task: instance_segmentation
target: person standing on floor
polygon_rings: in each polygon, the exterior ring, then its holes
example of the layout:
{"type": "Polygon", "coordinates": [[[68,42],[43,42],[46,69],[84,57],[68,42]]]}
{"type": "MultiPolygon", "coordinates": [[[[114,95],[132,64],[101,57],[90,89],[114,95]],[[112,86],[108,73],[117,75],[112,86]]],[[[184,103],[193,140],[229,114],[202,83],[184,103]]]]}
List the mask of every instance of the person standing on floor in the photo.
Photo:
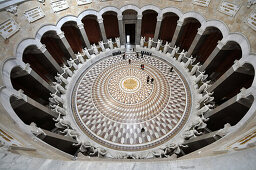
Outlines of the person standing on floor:
{"type": "Polygon", "coordinates": [[[131,64],[131,59],[128,60],[129,64],[131,64]]]}

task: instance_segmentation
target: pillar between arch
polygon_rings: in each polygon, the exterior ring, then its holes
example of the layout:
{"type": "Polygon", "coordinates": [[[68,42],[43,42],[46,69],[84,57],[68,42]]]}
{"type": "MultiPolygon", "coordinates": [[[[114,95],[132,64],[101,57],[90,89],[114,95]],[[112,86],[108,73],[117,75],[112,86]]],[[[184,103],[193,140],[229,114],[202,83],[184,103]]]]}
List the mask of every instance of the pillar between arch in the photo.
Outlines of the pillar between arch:
{"type": "Polygon", "coordinates": [[[142,15],[137,15],[136,31],[136,45],[139,45],[140,42],[141,32],[142,19],[142,15]]]}
{"type": "Polygon", "coordinates": [[[104,18],[99,18],[98,21],[100,28],[101,33],[103,41],[103,42],[107,42],[107,40],[104,26],[103,19],[104,18]]]}
{"type": "Polygon", "coordinates": [[[154,35],[154,39],[152,39],[156,42],[158,39],[160,31],[162,19],[162,17],[157,17],[157,22],[154,35]]]}
{"type": "Polygon", "coordinates": [[[77,25],[79,29],[85,44],[86,44],[86,47],[90,49],[91,47],[89,40],[84,28],[84,24],[81,22],[82,23],[78,23],[77,25]]]}
{"type": "Polygon", "coordinates": [[[182,26],[183,25],[183,21],[178,20],[177,23],[177,24],[173,37],[171,42],[170,45],[171,46],[173,47],[174,46],[176,42],[182,26]]]}
{"type": "Polygon", "coordinates": [[[201,28],[198,28],[198,30],[197,34],[194,39],[188,51],[188,54],[186,55],[190,56],[193,52],[196,46],[199,41],[205,30],[201,28]]]}
{"type": "Polygon", "coordinates": [[[118,15],[118,20],[119,32],[121,44],[124,45],[125,43],[125,36],[124,32],[123,19],[122,21],[123,16],[121,14],[119,17],[118,15]]]}
{"type": "Polygon", "coordinates": [[[60,31],[57,33],[57,34],[61,40],[68,52],[73,59],[77,58],[76,57],[72,49],[65,36],[64,37],[64,32],[60,31]]]}

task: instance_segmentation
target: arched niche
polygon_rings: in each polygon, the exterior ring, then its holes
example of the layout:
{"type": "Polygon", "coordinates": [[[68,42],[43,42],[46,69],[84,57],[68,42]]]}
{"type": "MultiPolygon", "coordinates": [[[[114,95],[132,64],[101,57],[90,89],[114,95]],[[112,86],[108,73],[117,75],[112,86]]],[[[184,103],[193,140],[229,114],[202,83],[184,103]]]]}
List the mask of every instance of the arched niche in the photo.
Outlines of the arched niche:
{"type": "Polygon", "coordinates": [[[152,10],[147,10],[142,13],[143,16],[142,17],[141,35],[141,36],[146,37],[146,39],[147,41],[149,37],[153,38],[154,36],[157,20],[158,13],[152,10]]]}
{"type": "Polygon", "coordinates": [[[163,17],[161,25],[159,38],[162,40],[166,41],[171,42],[177,25],[177,22],[179,19],[178,15],[174,14],[175,13],[168,12],[163,15],[163,17]]]}
{"type": "Polygon", "coordinates": [[[97,16],[92,15],[88,15],[86,16],[82,19],[83,25],[84,23],[84,28],[88,37],[88,39],[91,44],[96,43],[97,43],[102,40],[101,32],[100,29],[99,24],[97,20],[97,16]]]}
{"type": "Polygon", "coordinates": [[[105,31],[107,39],[112,39],[113,41],[115,37],[119,37],[120,36],[119,32],[119,28],[118,23],[117,13],[112,11],[107,11],[109,12],[106,12],[102,15],[105,31]]]}

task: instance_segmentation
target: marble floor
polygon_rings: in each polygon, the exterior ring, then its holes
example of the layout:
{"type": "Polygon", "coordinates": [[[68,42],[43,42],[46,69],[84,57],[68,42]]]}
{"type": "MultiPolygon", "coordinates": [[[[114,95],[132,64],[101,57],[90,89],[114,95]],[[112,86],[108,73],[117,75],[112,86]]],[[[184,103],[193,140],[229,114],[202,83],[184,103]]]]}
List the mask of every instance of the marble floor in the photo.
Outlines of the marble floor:
{"type": "Polygon", "coordinates": [[[179,71],[174,66],[159,58],[151,56],[137,57],[136,53],[126,53],[125,60],[122,55],[108,57],[99,61],[85,71],[78,80],[72,95],[72,106],[74,115],[78,124],[85,134],[97,143],[110,148],[118,150],[143,150],[157,146],[172,138],[182,127],[186,121],[188,116],[191,104],[190,93],[187,83],[179,71]],[[174,67],[174,71],[170,71],[171,67],[174,67]],[[143,63],[144,69],[140,68],[143,63]]]}

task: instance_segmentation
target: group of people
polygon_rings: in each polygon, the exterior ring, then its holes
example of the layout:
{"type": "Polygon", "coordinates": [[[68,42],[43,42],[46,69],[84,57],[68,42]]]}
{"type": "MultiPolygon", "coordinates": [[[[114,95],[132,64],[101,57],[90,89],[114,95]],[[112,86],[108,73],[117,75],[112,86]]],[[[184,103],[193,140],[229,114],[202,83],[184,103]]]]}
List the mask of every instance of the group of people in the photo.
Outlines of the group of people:
{"type": "Polygon", "coordinates": [[[147,78],[147,84],[149,84],[150,80],[152,85],[154,81],[154,78],[151,78],[151,80],[149,75],[147,78]]]}
{"type": "Polygon", "coordinates": [[[141,51],[141,54],[142,56],[145,55],[151,56],[152,54],[152,53],[144,51],[141,51]]]}
{"type": "Polygon", "coordinates": [[[113,52],[112,54],[113,56],[117,55],[121,55],[121,51],[116,51],[118,52],[113,52]]]}

